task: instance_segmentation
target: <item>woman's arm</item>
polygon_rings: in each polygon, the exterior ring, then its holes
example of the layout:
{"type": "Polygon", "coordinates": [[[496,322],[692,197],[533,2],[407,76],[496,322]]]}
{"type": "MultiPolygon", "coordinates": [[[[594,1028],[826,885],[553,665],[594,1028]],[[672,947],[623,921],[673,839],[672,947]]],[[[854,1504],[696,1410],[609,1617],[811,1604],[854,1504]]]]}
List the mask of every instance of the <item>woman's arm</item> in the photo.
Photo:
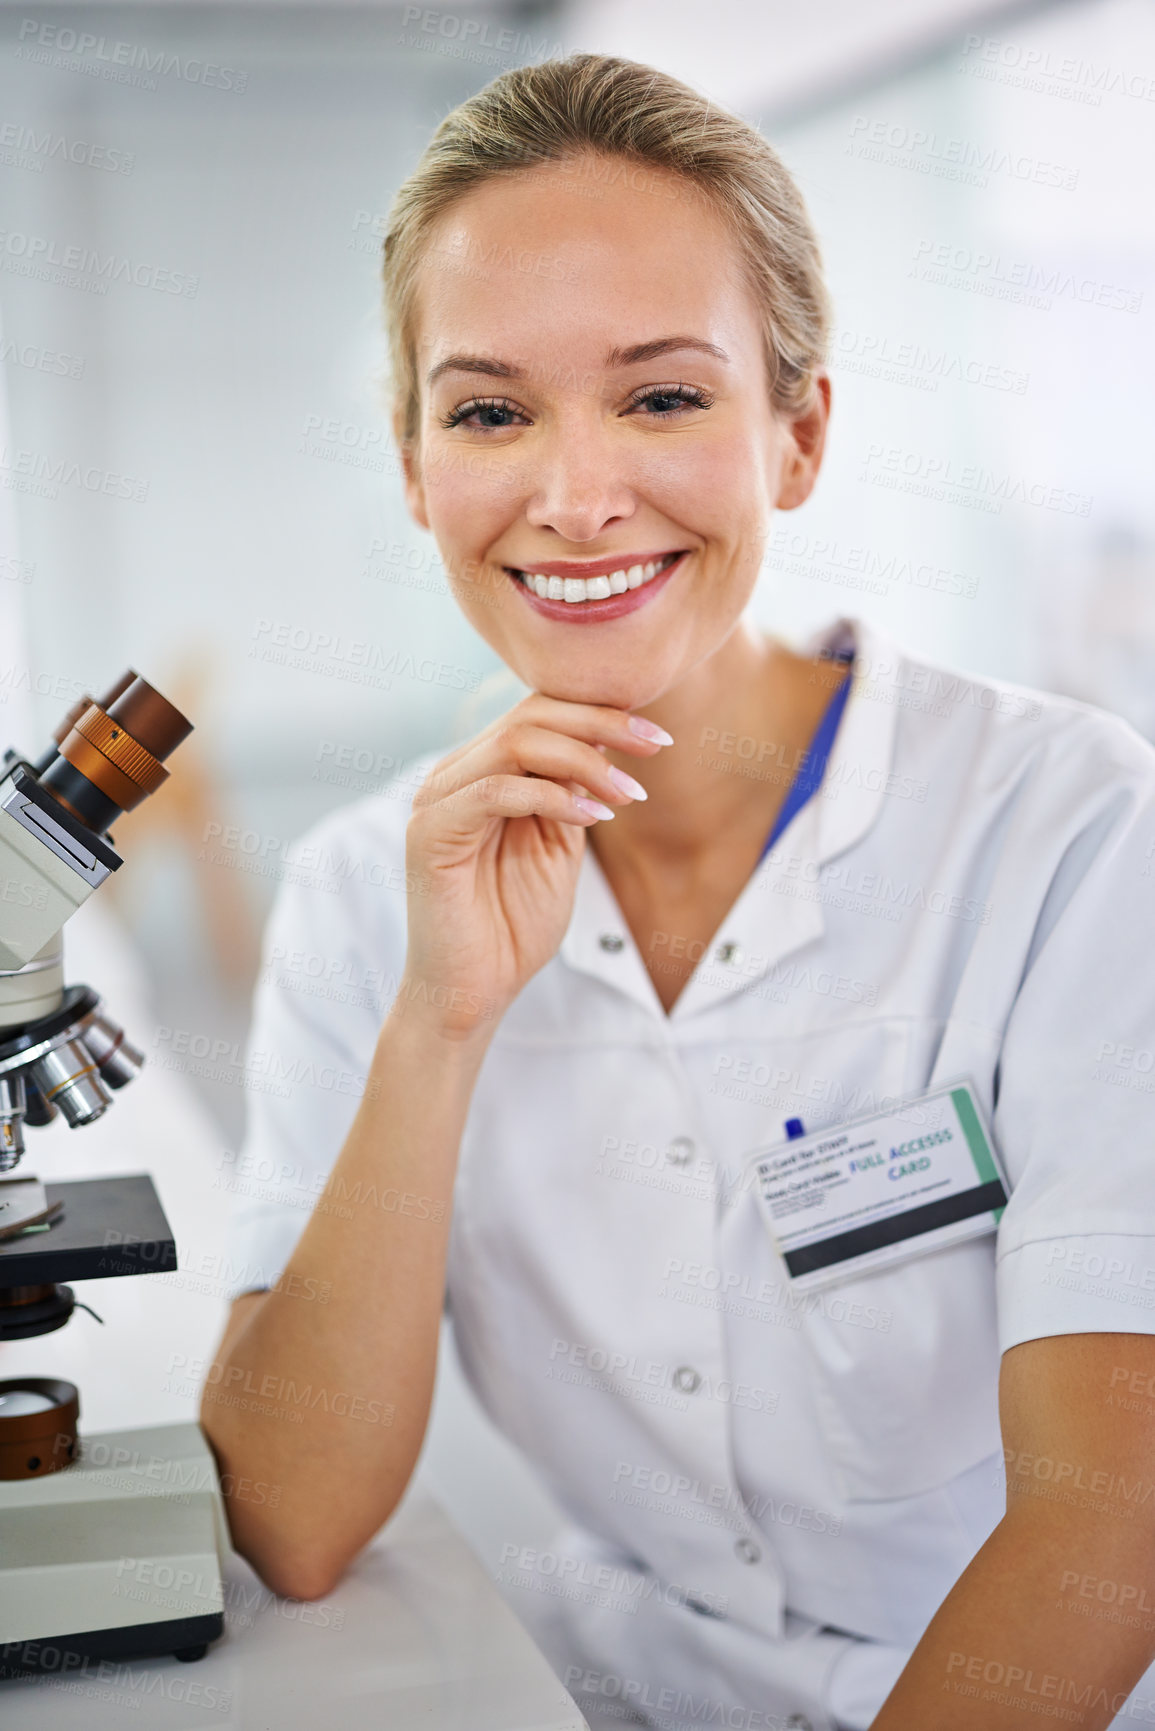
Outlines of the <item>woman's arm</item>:
{"type": "Polygon", "coordinates": [[[874,1723],[874,1731],[1001,1731],[1049,1722],[1103,1731],[1155,1656],[1155,1336],[1100,1333],[1056,1336],[1021,1343],[1003,1355],[1000,1383],[1000,1407],[1007,1475],[1007,1513],[938,1610],[874,1723]]]}
{"type": "Polygon", "coordinates": [[[425,1434],[435,1375],[454,1175],[466,1114],[487,1038],[452,1039],[413,1013],[392,1014],[381,1031],[357,1117],[277,1289],[237,1298],[204,1390],[200,1419],[231,1489],[227,1509],[234,1543],[274,1590],[307,1600],[328,1592],[352,1557],[391,1514],[408,1483],[425,1434]],[[253,1480],[267,1486],[259,1502],[240,1493],[253,1480]],[[327,1282],[330,1296],[323,1306],[306,1298],[327,1282]]]}
{"type": "Polygon", "coordinates": [[[203,1391],[202,1423],[231,1487],[227,1509],[234,1542],[272,1588],[298,1598],[321,1596],[396,1507],[421,1450],[433,1391],[454,1183],[460,1143],[482,1059],[500,1018],[528,980],[556,953],[571,915],[586,828],[633,798],[599,746],[651,757],[669,737],[620,709],[566,702],[533,693],[479,736],[441,759],[414,795],[406,834],[407,936],[405,972],[375,1050],[363,1098],[334,1168],[276,1289],[239,1300],[203,1391]],[[260,1500],[242,1493],[254,1480],[263,1486],[260,1500]],[[308,1300],[322,1286],[330,1291],[326,1305],[308,1300]]]}

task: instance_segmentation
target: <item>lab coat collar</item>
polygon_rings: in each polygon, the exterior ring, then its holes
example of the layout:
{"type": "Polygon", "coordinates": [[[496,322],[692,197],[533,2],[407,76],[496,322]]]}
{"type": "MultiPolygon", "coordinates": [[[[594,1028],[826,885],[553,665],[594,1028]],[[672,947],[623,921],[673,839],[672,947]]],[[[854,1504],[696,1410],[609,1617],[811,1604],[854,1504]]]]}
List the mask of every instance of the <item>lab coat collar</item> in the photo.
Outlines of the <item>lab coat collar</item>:
{"type": "MultiPolygon", "coordinates": [[[[818,814],[817,859],[822,864],[854,845],[870,830],[881,809],[893,763],[895,727],[900,697],[900,670],[907,652],[889,634],[863,620],[844,616],[815,634],[802,645],[801,654],[817,655],[824,646],[832,652],[845,647],[855,649],[853,682],[835,737],[821,787],[810,802],[818,814]]],[[[789,840],[789,825],[781,840],[789,840]]]]}
{"type": "Polygon", "coordinates": [[[783,958],[823,936],[825,921],[818,892],[819,867],[862,839],[879,815],[892,765],[903,648],[883,630],[857,617],[842,616],[809,636],[799,651],[807,656],[852,646],[856,655],[851,685],[821,787],[799,811],[747,882],[667,1016],[615,897],[591,847],[585,846],[571,919],[559,951],[562,961],[625,994],[663,1024],[680,1024],[762,977],[783,958]]]}

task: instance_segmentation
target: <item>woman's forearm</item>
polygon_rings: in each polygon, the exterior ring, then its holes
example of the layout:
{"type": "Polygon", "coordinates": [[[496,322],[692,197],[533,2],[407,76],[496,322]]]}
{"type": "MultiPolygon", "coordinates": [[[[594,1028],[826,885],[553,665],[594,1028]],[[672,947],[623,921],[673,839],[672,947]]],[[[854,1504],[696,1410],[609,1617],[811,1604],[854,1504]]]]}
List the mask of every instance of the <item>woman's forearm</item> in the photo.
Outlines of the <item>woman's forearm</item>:
{"type": "Polygon", "coordinates": [[[1155,1378],[1155,1336],[1088,1332],[1028,1339],[1004,1351],[1000,1370],[999,1405],[1007,1475],[1007,1513],[943,1601],[875,1721],[875,1730],[1006,1731],[1047,1718],[1093,1731],[1109,1726],[1155,1655],[1155,1492],[1149,1419],[1109,1397],[1122,1351],[1137,1375],[1155,1378]]]}
{"type": "Polygon", "coordinates": [[[245,1321],[229,1332],[208,1375],[200,1417],[228,1483],[232,1539],[271,1585],[294,1596],[314,1598],[331,1586],[348,1562],[388,1517],[408,1483],[425,1434],[434,1382],[454,1181],[464,1123],[490,1030],[468,1038],[447,1037],[401,993],[380,1035],[356,1118],[277,1289],[252,1299],[245,1321]],[[259,1499],[240,1488],[255,1482],[265,1487],[259,1499]]]}
{"type": "Polygon", "coordinates": [[[1050,1722],[1098,1731],[1110,1725],[1155,1654],[1155,1621],[1134,1608],[1155,1601],[1151,1519],[1114,1518],[1049,1503],[1011,1511],[975,1556],[934,1617],[872,1726],[878,1731],[1003,1731],[1050,1722]],[[1108,1618],[1116,1598],[1130,1610],[1108,1618]],[[1093,1590],[1102,1582],[1111,1592],[1097,1596],[1093,1590]]]}

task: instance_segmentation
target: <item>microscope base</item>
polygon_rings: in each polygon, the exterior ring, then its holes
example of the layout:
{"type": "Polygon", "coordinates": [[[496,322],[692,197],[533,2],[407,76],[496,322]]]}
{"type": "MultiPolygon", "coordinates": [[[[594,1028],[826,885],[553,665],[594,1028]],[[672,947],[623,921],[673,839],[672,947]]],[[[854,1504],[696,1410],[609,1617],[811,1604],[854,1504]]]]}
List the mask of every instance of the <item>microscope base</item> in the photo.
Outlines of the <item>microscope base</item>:
{"type": "Polygon", "coordinates": [[[63,1636],[42,1636],[35,1640],[0,1644],[0,1681],[49,1675],[63,1676],[87,1668],[90,1661],[125,1661],[152,1657],[173,1658],[184,1661],[199,1660],[224,1630],[223,1612],[212,1616],[171,1620],[163,1623],[145,1623],[122,1629],[92,1631],[63,1636]]]}
{"type": "Polygon", "coordinates": [[[107,1659],[163,1654],[195,1659],[223,1630],[224,1595],[219,1563],[229,1544],[215,1463],[198,1424],[188,1423],[83,1436],[81,1456],[70,1466],[41,1477],[0,1482],[0,1676],[69,1672],[86,1658],[107,1659]]]}

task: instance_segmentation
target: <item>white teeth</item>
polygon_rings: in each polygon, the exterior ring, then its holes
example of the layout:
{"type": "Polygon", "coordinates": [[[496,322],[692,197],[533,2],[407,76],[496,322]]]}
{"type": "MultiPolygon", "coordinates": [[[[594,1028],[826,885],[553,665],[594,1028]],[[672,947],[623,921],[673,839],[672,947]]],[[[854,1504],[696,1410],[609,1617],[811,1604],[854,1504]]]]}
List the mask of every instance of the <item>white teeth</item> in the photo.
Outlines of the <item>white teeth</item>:
{"type": "Polygon", "coordinates": [[[632,590],[647,583],[670,563],[676,555],[670,555],[643,564],[639,563],[610,573],[586,579],[519,573],[522,581],[540,597],[572,603],[603,599],[632,590]]]}

